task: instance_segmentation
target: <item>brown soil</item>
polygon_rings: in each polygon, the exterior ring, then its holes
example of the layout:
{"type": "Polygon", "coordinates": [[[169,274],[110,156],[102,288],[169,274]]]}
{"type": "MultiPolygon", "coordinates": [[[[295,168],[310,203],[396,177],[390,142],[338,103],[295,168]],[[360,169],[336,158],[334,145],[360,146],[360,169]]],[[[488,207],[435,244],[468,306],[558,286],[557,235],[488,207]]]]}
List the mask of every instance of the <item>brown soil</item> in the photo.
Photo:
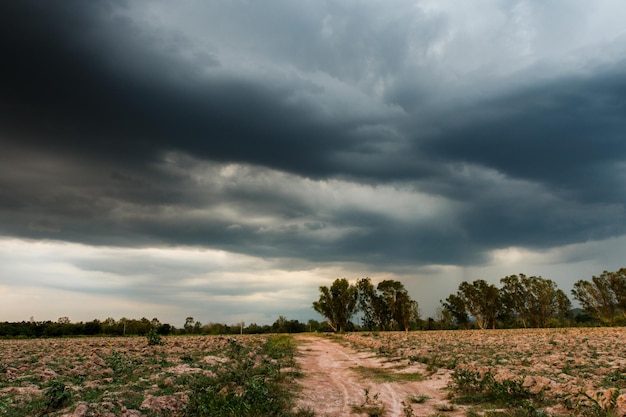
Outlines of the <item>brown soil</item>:
{"type": "MultiPolygon", "coordinates": [[[[303,388],[299,395],[298,406],[314,410],[317,416],[329,416],[368,415],[355,412],[354,407],[362,405],[366,398],[364,393],[368,390],[371,403],[384,406],[386,417],[411,415],[406,406],[411,406],[414,417],[437,414],[439,408],[451,405],[447,399],[446,387],[450,379],[450,371],[441,369],[432,374],[428,372],[425,365],[419,364],[399,367],[395,362],[388,362],[376,357],[370,352],[359,352],[328,338],[312,336],[298,336],[300,354],[297,360],[305,376],[298,381],[303,388]],[[399,373],[403,372],[420,373],[424,376],[423,380],[415,382],[379,382],[363,376],[356,368],[374,368],[399,373]],[[408,398],[412,396],[425,396],[429,398],[423,403],[412,403],[408,398]],[[373,398],[378,394],[377,401],[373,398]]],[[[455,405],[453,411],[447,411],[446,416],[464,416],[462,407],[455,405]]]]}

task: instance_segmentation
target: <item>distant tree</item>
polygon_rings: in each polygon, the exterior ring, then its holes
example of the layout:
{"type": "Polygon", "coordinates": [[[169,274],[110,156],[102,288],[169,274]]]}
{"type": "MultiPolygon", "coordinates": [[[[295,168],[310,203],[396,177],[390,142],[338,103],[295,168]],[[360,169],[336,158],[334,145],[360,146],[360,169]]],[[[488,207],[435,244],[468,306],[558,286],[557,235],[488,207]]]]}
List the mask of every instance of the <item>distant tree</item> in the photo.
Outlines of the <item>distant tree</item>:
{"type": "MultiPolygon", "coordinates": [[[[193,326],[193,333],[196,334],[201,334],[202,332],[202,323],[199,321],[195,321],[195,322],[193,326]]],[[[238,330],[238,328],[240,326],[236,326],[238,330]]]]}
{"type": "Polygon", "coordinates": [[[173,329],[171,325],[167,323],[162,323],[164,324],[160,324],[157,329],[157,333],[161,335],[167,335],[171,334],[174,329],[173,329]]]}
{"type": "Polygon", "coordinates": [[[620,315],[626,319],[626,268],[622,268],[615,272],[604,271],[600,276],[593,276],[591,281],[580,280],[575,283],[572,292],[575,299],[579,301],[584,310],[590,315],[606,324],[613,325],[615,321],[616,316],[620,315]]]}
{"type": "Polygon", "coordinates": [[[193,331],[194,325],[194,318],[190,316],[186,318],[184,325],[185,332],[190,335],[193,331]]]}
{"type": "Polygon", "coordinates": [[[528,278],[523,274],[519,274],[521,276],[513,275],[502,278],[500,281],[503,285],[500,290],[501,300],[504,308],[512,313],[521,323],[524,328],[528,327],[531,313],[530,302],[530,291],[528,287],[528,278]]]}
{"type": "Polygon", "coordinates": [[[452,323],[456,326],[463,328],[468,328],[470,323],[470,318],[466,308],[464,299],[457,294],[452,294],[447,297],[445,301],[440,301],[442,305],[442,311],[445,316],[449,316],[452,323]]]}
{"type": "Polygon", "coordinates": [[[102,324],[99,320],[95,319],[91,321],[86,323],[84,327],[85,331],[85,335],[96,335],[101,333],[102,331],[102,324]]]}
{"type": "Polygon", "coordinates": [[[323,286],[319,287],[320,297],[318,301],[313,302],[313,309],[329,320],[329,324],[334,331],[344,332],[347,325],[356,310],[358,293],[356,287],[350,284],[345,278],[341,278],[334,281],[330,288],[323,286]]]}
{"type": "Polygon", "coordinates": [[[376,329],[383,330],[386,323],[390,321],[391,317],[389,308],[381,297],[372,283],[370,278],[363,278],[356,281],[356,285],[358,296],[358,309],[361,314],[362,327],[366,330],[372,330],[376,329]]]}
{"type": "Polygon", "coordinates": [[[457,296],[462,300],[466,310],[470,314],[475,318],[477,326],[481,329],[492,328],[496,328],[496,319],[500,308],[499,291],[495,285],[489,284],[484,280],[476,280],[471,283],[463,281],[459,286],[457,296]]]}
{"type": "Polygon", "coordinates": [[[309,319],[306,326],[308,331],[310,332],[314,332],[319,331],[320,327],[320,322],[316,320],[313,319],[309,319]]]}
{"type": "Polygon", "coordinates": [[[102,324],[103,329],[103,333],[108,334],[109,334],[113,333],[116,323],[115,319],[111,317],[109,317],[103,321],[102,324]]]}
{"type": "Polygon", "coordinates": [[[287,325],[288,321],[286,317],[282,315],[279,315],[279,316],[272,326],[272,330],[276,333],[283,333],[287,332],[287,325]]]}
{"type": "Polygon", "coordinates": [[[554,281],[536,276],[527,277],[523,274],[507,276],[501,279],[502,287],[500,291],[501,302],[505,310],[510,311],[521,323],[525,327],[545,327],[551,319],[563,321],[569,313],[571,303],[563,291],[559,289],[554,281]]]}
{"type": "Polygon", "coordinates": [[[420,320],[420,312],[419,307],[417,301],[411,299],[408,295],[402,296],[398,299],[396,317],[395,319],[399,326],[400,326],[407,334],[412,325],[417,325],[420,320]]]}
{"type": "Polygon", "coordinates": [[[408,332],[411,324],[419,319],[419,309],[416,301],[412,300],[403,284],[401,282],[393,280],[384,280],[377,285],[377,289],[380,293],[379,298],[387,308],[381,309],[385,328],[392,329],[397,325],[401,329],[408,332]]]}

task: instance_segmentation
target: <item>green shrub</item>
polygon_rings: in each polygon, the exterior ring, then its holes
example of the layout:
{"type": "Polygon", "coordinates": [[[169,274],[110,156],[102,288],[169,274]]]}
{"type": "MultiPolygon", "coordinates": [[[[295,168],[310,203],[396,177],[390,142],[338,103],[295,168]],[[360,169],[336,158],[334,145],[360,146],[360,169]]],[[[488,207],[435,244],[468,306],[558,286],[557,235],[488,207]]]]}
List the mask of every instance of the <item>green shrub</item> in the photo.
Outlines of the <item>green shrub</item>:
{"type": "Polygon", "coordinates": [[[54,380],[44,392],[46,410],[51,411],[57,410],[64,407],[71,402],[72,398],[71,392],[66,385],[62,382],[58,380],[54,380]]]}
{"type": "Polygon", "coordinates": [[[533,396],[528,389],[523,387],[523,380],[513,380],[505,379],[501,381],[496,380],[492,373],[488,371],[482,375],[478,372],[474,372],[469,370],[458,369],[452,374],[453,382],[452,390],[462,396],[456,401],[461,402],[475,403],[478,402],[489,402],[502,405],[517,406],[529,401],[534,397],[538,400],[537,396],[533,396]]]}
{"type": "Polygon", "coordinates": [[[162,345],[163,345],[163,343],[161,339],[161,336],[157,331],[155,327],[151,327],[149,331],[148,331],[146,335],[148,344],[149,346],[162,345]]]}
{"type": "Polygon", "coordinates": [[[269,339],[266,344],[256,351],[234,340],[229,343],[226,354],[230,360],[221,364],[212,376],[200,375],[194,376],[190,383],[191,392],[185,411],[185,416],[237,417],[241,416],[258,417],[265,416],[269,417],[310,416],[311,410],[300,410],[292,412],[293,404],[291,395],[285,383],[285,378],[280,369],[287,365],[292,366],[295,347],[289,336],[277,336],[269,339]]]}

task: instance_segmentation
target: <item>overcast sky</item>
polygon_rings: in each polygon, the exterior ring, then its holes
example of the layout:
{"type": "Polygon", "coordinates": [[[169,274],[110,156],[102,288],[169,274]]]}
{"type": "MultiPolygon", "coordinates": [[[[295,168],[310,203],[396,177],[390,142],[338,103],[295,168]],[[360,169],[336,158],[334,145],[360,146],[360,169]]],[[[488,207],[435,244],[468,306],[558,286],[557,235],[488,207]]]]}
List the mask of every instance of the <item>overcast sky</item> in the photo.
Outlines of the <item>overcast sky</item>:
{"type": "Polygon", "coordinates": [[[521,273],[552,279],[569,295],[575,281],[624,267],[626,236],[626,4],[622,1],[363,1],[78,1],[48,2],[23,0],[0,2],[0,321],[112,318],[156,318],[180,327],[189,315],[202,322],[272,323],[280,314],[292,319],[320,318],[311,308],[320,287],[340,278],[400,279],[428,317],[462,280],[485,279],[495,284],[504,276],[521,273]]]}

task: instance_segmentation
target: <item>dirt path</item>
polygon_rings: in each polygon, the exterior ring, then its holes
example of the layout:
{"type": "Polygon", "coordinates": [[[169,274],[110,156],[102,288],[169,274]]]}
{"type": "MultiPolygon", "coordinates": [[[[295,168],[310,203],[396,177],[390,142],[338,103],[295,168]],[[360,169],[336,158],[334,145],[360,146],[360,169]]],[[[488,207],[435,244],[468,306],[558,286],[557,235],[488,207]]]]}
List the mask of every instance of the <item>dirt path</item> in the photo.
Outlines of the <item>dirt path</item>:
{"type": "MultiPolygon", "coordinates": [[[[384,406],[386,417],[411,415],[405,408],[405,404],[410,404],[414,416],[429,416],[440,411],[442,406],[450,405],[446,398],[447,393],[445,389],[450,378],[449,371],[442,370],[430,375],[422,364],[399,368],[397,363],[390,363],[376,357],[370,352],[358,352],[349,347],[323,337],[311,336],[298,336],[300,353],[298,360],[305,377],[299,381],[303,388],[299,396],[298,405],[315,410],[317,416],[323,417],[367,415],[354,413],[353,405],[362,405],[365,400],[365,390],[369,389],[369,396],[372,401],[375,394],[379,394],[376,403],[384,406]],[[358,372],[355,368],[370,368],[385,369],[390,372],[419,372],[425,376],[424,380],[416,382],[378,382],[363,376],[363,372],[358,372]],[[427,396],[424,403],[412,403],[407,399],[411,396],[427,396]]],[[[454,411],[446,411],[446,416],[463,416],[464,412],[456,405],[454,411]]]]}

